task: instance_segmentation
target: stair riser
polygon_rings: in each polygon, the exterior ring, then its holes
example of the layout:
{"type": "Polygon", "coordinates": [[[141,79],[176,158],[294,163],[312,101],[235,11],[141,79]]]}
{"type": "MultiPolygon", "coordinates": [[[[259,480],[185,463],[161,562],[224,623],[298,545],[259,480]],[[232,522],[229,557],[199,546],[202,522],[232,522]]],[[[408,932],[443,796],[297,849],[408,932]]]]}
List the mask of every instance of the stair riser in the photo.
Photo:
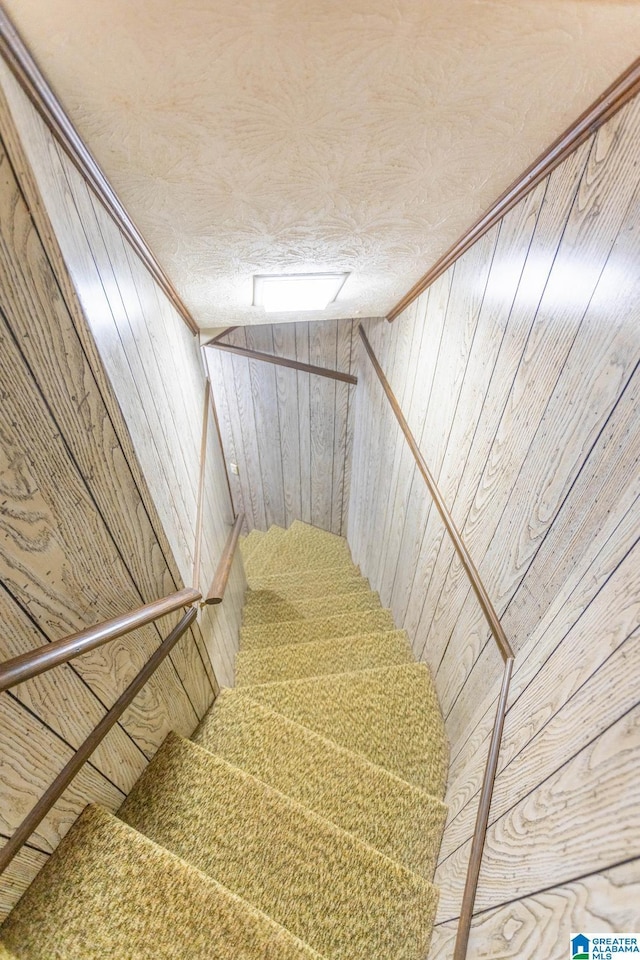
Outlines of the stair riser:
{"type": "Polygon", "coordinates": [[[240,632],[240,641],[241,649],[256,649],[260,647],[307,642],[394,629],[393,619],[389,611],[380,609],[368,612],[343,615],[310,621],[293,621],[243,627],[240,632]]]}
{"type": "Polygon", "coordinates": [[[246,699],[234,700],[223,694],[194,736],[194,740],[200,745],[307,807],[404,866],[429,880],[433,879],[446,813],[444,804],[361,757],[337,745],[264,706],[246,699]]]}
{"type": "Polygon", "coordinates": [[[245,607],[243,613],[243,625],[248,626],[269,623],[285,622],[295,620],[312,620],[342,614],[380,609],[381,605],[378,594],[367,589],[334,596],[322,597],[309,600],[287,601],[274,597],[254,598],[253,602],[245,607]]]}
{"type": "Polygon", "coordinates": [[[188,742],[173,737],[160,750],[119,813],[131,825],[227,887],[295,934],[324,956],[354,960],[395,960],[400,955],[420,957],[426,951],[437,904],[437,892],[433,886],[288,798],[188,742]],[[402,916],[398,915],[397,902],[403,902],[402,916]]]}
{"type": "Polygon", "coordinates": [[[409,663],[413,661],[411,648],[404,630],[355,638],[347,638],[277,647],[255,651],[241,651],[236,658],[236,685],[240,687],[254,683],[260,684],[304,678],[409,663]]]}

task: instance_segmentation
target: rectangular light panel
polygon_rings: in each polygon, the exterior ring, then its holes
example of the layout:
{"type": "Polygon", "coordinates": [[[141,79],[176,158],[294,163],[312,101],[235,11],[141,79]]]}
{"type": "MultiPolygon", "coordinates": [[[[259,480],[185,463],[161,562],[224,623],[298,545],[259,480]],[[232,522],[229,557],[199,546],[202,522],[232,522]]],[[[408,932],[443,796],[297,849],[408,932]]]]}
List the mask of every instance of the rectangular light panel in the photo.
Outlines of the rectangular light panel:
{"type": "Polygon", "coordinates": [[[348,277],[348,273],[324,274],[306,274],[271,276],[254,275],[254,306],[262,306],[267,313],[288,312],[321,311],[334,301],[348,277]]]}

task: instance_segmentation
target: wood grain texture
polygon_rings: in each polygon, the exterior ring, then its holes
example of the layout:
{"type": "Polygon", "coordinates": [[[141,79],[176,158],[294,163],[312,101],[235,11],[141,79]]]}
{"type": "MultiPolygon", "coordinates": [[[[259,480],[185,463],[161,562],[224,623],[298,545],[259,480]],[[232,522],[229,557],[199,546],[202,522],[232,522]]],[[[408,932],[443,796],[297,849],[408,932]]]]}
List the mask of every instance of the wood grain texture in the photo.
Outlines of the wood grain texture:
{"type": "MultiPolygon", "coordinates": [[[[550,960],[563,960],[567,956],[571,934],[580,930],[622,933],[637,929],[640,898],[640,859],[635,859],[620,866],[584,877],[571,883],[546,889],[534,895],[481,914],[473,922],[469,946],[469,956],[486,959],[521,960],[525,958],[544,957],[550,960]]],[[[451,956],[456,933],[457,922],[452,921],[435,926],[428,960],[444,960],[451,956]]]]}
{"type": "MultiPolygon", "coordinates": [[[[0,923],[4,920],[14,905],[20,898],[47,860],[49,855],[26,844],[0,877],[0,923]]],[[[8,838],[0,836],[0,843],[8,838]]]]}
{"type": "MultiPolygon", "coordinates": [[[[73,665],[61,665],[56,669],[17,686],[12,692],[13,697],[73,748],[77,748],[103,716],[106,706],[84,681],[73,665]]],[[[118,724],[93,754],[92,762],[112,783],[127,793],[146,765],[146,756],[131,736],[122,726],[118,724]]],[[[0,617],[3,627],[2,650],[3,658],[19,655],[44,643],[47,639],[7,592],[0,589],[0,617]]]]}
{"type": "MultiPolygon", "coordinates": [[[[640,708],[635,708],[568,761],[488,828],[475,912],[526,896],[551,884],[555,885],[622,861],[636,850],[640,831],[640,816],[635,794],[635,770],[640,750],[640,708]]],[[[443,920],[457,916],[459,897],[469,853],[466,843],[446,861],[447,885],[442,889],[439,915],[443,920]]]]}
{"type": "MultiPolygon", "coordinates": [[[[255,420],[262,481],[262,493],[265,510],[267,527],[277,522],[285,515],[285,508],[280,421],[276,379],[276,367],[258,360],[248,360],[250,376],[253,414],[255,420]]],[[[248,348],[265,352],[273,348],[272,330],[265,327],[247,328],[243,331],[248,348]]]]}
{"type": "MultiPolygon", "coordinates": [[[[557,712],[586,684],[588,689],[595,673],[628,637],[635,626],[634,591],[637,587],[637,497],[620,521],[598,536],[593,561],[573,568],[553,602],[544,612],[517,660],[513,681],[508,733],[503,742],[500,768],[507,765],[546,724],[554,720],[557,712]],[[538,705],[540,685],[545,691],[544,704],[538,705]],[[602,641],[602,647],[592,644],[595,633],[602,641]],[[608,610],[616,611],[613,616],[608,616],[608,610]],[[561,681],[556,684],[556,671],[561,681]],[[584,665],[579,659],[586,656],[584,665]]],[[[448,790],[450,821],[457,818],[478,789],[482,773],[482,759],[490,732],[493,708],[492,692],[479,702],[476,721],[471,717],[471,731],[452,755],[448,790]]],[[[451,843],[448,835],[441,856],[451,843]]],[[[588,734],[592,727],[585,725],[584,732],[588,734]]],[[[622,691],[621,699],[629,695],[622,691]]]]}
{"type": "Polygon", "coordinates": [[[86,181],[90,183],[113,219],[120,233],[127,238],[157,283],[168,297],[190,331],[196,335],[198,327],[169,279],[119,199],[99,165],[80,136],[4,11],[0,11],[0,44],[5,58],[16,78],[47,125],[86,181]]]}
{"type": "MultiPolygon", "coordinates": [[[[349,466],[353,433],[352,385],[300,371],[210,349],[206,349],[213,393],[220,416],[220,425],[227,459],[239,465],[239,476],[233,481],[239,504],[246,514],[246,529],[266,530],[273,523],[286,528],[296,518],[341,535],[345,531],[349,490],[349,466]]],[[[354,360],[353,324],[348,320],[245,327],[233,330],[228,337],[229,343],[351,373],[354,360]]]]}
{"type": "MultiPolygon", "coordinates": [[[[53,417],[45,395],[34,387],[33,379],[6,319],[0,319],[4,419],[0,428],[3,485],[2,536],[0,543],[0,567],[5,588],[39,625],[48,638],[54,640],[140,605],[140,592],[94,502],[91,489],[68,452],[59,423],[53,417]]],[[[129,714],[138,741],[148,751],[158,747],[169,717],[179,722],[185,730],[198,719],[173,663],[167,661],[129,714]],[[156,684],[167,683],[168,699],[175,705],[166,717],[159,708],[162,698],[156,684]]],[[[158,631],[150,626],[83,657],[79,667],[86,678],[94,677],[94,688],[104,702],[115,696],[119,684],[128,682],[157,644],[158,631]]]]}
{"type": "MultiPolygon", "coordinates": [[[[2,581],[0,608],[4,626],[0,659],[17,655],[167,594],[190,582],[195,537],[205,378],[199,348],[169,302],[43,125],[1,66],[0,131],[8,149],[0,152],[0,241],[2,422],[0,426],[0,562],[2,581]]],[[[241,568],[232,571],[223,616],[194,623],[83,768],[1,883],[2,911],[6,912],[86,803],[95,800],[114,810],[171,728],[189,735],[220,687],[211,663],[222,654],[225,681],[237,639],[245,583],[241,568]]],[[[26,682],[2,699],[2,835],[8,835],[180,617],[175,614],[46,675],[26,682]]],[[[201,579],[209,581],[222,550],[232,513],[221,448],[215,429],[208,431],[202,518],[201,579]]]]}
{"type": "MultiPolygon", "coordinates": [[[[355,385],[358,379],[353,376],[332,368],[309,364],[287,357],[259,350],[254,347],[243,347],[215,338],[203,344],[224,352],[228,352],[273,365],[277,367],[287,367],[330,379],[350,383],[355,385]]],[[[238,329],[234,327],[228,330],[238,329]]]]}
{"type": "MultiPolygon", "coordinates": [[[[67,259],[75,261],[90,275],[95,266],[78,227],[72,200],[65,188],[65,179],[59,156],[45,126],[34,112],[27,109],[24,98],[4,64],[0,60],[0,130],[16,176],[68,310],[78,340],[104,401],[110,423],[125,457],[127,467],[132,476],[157,541],[162,546],[162,561],[171,570],[173,587],[181,581],[180,574],[162,522],[137,458],[127,425],[122,417],[116,393],[105,369],[85,316],[80,298],[67,267],[67,259]],[[56,230],[43,200],[43,194],[48,197],[49,207],[55,211],[56,230]]],[[[95,284],[93,309],[97,311],[104,302],[100,296],[101,285],[95,284]]]]}
{"type": "MultiPolygon", "coordinates": [[[[298,392],[298,373],[276,366],[275,371],[283,487],[285,522],[284,526],[288,527],[294,520],[301,518],[302,508],[302,501],[300,479],[300,438],[298,424],[299,397],[298,392]]],[[[273,353],[278,356],[290,358],[296,356],[296,333],[294,324],[280,324],[272,326],[273,353]]],[[[349,369],[348,361],[340,369],[349,369]]]]}
{"type": "MultiPolygon", "coordinates": [[[[34,805],[59,771],[74,753],[72,749],[20,706],[9,692],[0,699],[0,708],[2,720],[0,724],[2,801],[0,805],[0,832],[9,837],[34,805]]],[[[126,796],[88,763],[84,767],[32,836],[31,843],[49,854],[73,824],[87,802],[99,802],[114,812],[126,796]]]]}
{"type": "MultiPolygon", "coordinates": [[[[470,956],[535,956],[538,942],[526,917],[543,903],[559,914],[549,921],[551,930],[565,929],[561,911],[583,876],[603,877],[615,863],[640,855],[640,828],[634,803],[633,765],[637,743],[637,655],[640,620],[640,286],[640,168],[640,103],[636,98],[615,114],[431,285],[393,325],[367,322],[366,330],[422,452],[434,471],[517,655],[507,715],[470,942],[470,956]],[[559,891],[546,902],[541,892],[551,886],[559,891]]],[[[355,445],[348,537],[356,561],[411,636],[416,653],[433,668],[451,744],[448,816],[437,875],[442,895],[432,955],[451,959],[480,787],[502,670],[478,605],[409,458],[391,428],[373,372],[359,362],[355,445]],[[377,541],[371,519],[382,508],[385,536],[377,541]]]]}
{"type": "MultiPolygon", "coordinates": [[[[175,588],[191,581],[195,535],[197,490],[205,377],[199,348],[172,305],[75,168],[61,150],[4,65],[0,63],[0,84],[11,114],[2,128],[13,128],[11,147],[18,160],[21,183],[29,192],[29,203],[78,334],[109,409],[110,417],[134,475],[162,551],[163,566],[171,568],[175,588]]],[[[208,506],[204,510],[203,554],[209,553],[210,579],[227,533],[207,517],[207,512],[228,512],[230,508],[226,478],[215,471],[207,477],[208,506]]],[[[191,630],[199,653],[186,665],[199,685],[202,672],[205,645],[200,624],[191,630]]],[[[174,653],[177,657],[190,655],[183,641],[174,653]]],[[[219,454],[211,461],[217,471],[223,462],[219,454]]]]}

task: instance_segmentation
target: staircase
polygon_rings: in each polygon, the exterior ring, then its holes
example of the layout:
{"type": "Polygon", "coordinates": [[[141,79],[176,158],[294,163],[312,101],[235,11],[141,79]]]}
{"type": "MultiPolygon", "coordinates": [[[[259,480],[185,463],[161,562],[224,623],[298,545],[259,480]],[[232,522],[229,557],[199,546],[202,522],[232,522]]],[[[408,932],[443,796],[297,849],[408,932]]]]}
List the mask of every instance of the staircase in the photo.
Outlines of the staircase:
{"type": "Polygon", "coordinates": [[[409,643],[352,562],[345,540],[296,521],[287,531],[273,526],[268,533],[252,532],[241,545],[249,585],[237,663],[237,687],[222,692],[190,741],[170,734],[115,816],[94,805],[86,809],[0,930],[0,958],[81,960],[182,958],[215,960],[425,960],[439,896],[432,880],[445,819],[444,794],[448,756],[442,717],[428,669],[414,662],[409,643]]]}

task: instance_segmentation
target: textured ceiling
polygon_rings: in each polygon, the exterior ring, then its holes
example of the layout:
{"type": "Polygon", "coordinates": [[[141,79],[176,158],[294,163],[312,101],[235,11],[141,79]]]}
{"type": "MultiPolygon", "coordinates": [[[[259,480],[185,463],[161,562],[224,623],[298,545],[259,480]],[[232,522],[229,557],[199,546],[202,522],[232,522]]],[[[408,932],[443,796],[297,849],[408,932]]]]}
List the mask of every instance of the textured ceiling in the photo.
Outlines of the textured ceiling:
{"type": "Polygon", "coordinates": [[[520,172],[640,53],[640,4],[635,0],[330,0],[180,0],[4,0],[6,8],[65,107],[202,328],[265,321],[264,313],[251,306],[253,273],[351,270],[340,300],[324,316],[383,315],[520,172]]]}

